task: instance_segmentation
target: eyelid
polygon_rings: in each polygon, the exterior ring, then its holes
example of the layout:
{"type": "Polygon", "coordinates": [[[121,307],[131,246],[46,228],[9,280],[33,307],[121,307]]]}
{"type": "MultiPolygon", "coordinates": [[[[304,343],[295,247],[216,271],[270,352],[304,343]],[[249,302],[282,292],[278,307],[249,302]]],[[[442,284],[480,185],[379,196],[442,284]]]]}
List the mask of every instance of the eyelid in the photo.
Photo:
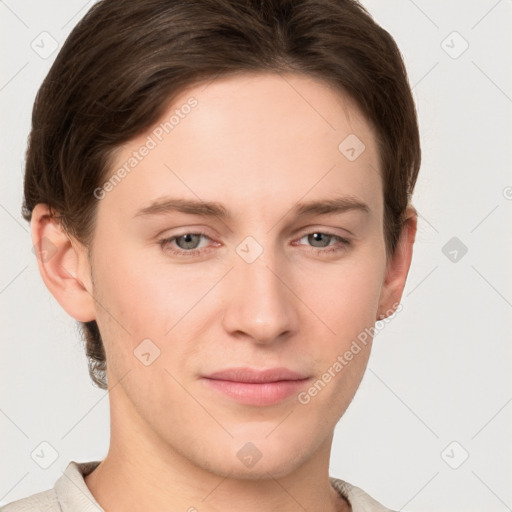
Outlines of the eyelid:
{"type": "Polygon", "coordinates": [[[306,235],[319,232],[333,236],[339,237],[345,239],[349,240],[349,237],[354,237],[353,233],[346,229],[328,227],[319,225],[312,225],[300,229],[294,237],[295,238],[301,238],[306,235]]]}
{"type": "Polygon", "coordinates": [[[166,229],[159,231],[157,235],[155,235],[155,239],[170,238],[176,236],[182,236],[186,234],[203,234],[211,238],[219,235],[214,235],[215,231],[207,226],[203,225],[192,225],[190,226],[167,227],[166,229]],[[166,236],[165,236],[168,232],[172,233],[166,236]]]}

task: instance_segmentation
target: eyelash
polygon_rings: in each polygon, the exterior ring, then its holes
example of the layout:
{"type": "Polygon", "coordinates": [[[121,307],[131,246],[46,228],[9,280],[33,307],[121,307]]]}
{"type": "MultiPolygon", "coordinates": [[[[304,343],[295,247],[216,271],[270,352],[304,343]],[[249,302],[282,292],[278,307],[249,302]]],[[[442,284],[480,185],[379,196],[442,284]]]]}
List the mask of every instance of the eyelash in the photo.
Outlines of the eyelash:
{"type": "MultiPolygon", "coordinates": [[[[346,250],[351,245],[351,241],[333,233],[326,231],[318,231],[320,230],[306,233],[301,236],[299,240],[311,234],[319,234],[330,236],[338,240],[341,245],[327,246],[327,248],[318,248],[312,247],[310,248],[312,253],[322,255],[340,252],[346,250]]],[[[206,233],[200,232],[189,232],[163,239],[159,241],[159,245],[163,249],[177,239],[189,234],[202,236],[211,239],[206,233]]],[[[203,249],[193,249],[188,251],[172,249],[168,250],[173,254],[171,255],[180,256],[193,257],[198,255],[209,248],[203,249]]]]}

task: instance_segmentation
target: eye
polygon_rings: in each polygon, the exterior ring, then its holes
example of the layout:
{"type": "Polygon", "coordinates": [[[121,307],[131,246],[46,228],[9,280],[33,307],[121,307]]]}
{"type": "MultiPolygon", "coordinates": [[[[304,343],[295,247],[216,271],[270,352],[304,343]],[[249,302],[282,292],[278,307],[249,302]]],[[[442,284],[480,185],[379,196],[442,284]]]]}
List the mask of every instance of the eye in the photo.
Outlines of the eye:
{"type": "Polygon", "coordinates": [[[201,237],[209,239],[209,237],[205,234],[200,232],[194,233],[191,232],[180,235],[176,235],[159,241],[160,246],[165,250],[177,255],[184,255],[186,256],[195,255],[201,252],[201,249],[197,247],[201,237]],[[178,249],[175,248],[177,245],[178,249]]]}
{"type": "Polygon", "coordinates": [[[347,249],[347,248],[352,243],[347,239],[333,233],[321,231],[316,231],[304,235],[298,240],[300,241],[306,239],[308,243],[313,245],[310,249],[313,253],[322,254],[339,252],[347,249]],[[333,244],[329,243],[337,240],[337,243],[333,244]]]}

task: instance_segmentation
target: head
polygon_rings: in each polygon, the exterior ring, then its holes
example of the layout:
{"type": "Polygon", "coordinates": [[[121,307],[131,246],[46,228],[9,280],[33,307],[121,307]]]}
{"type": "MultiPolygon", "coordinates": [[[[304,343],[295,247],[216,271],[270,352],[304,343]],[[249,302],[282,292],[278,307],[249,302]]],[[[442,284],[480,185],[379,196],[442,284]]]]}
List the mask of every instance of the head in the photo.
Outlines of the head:
{"type": "Polygon", "coordinates": [[[23,216],[32,222],[33,243],[47,253],[38,260],[42,277],[53,295],[82,328],[91,378],[100,388],[115,387],[119,409],[164,447],[170,447],[206,467],[211,463],[229,473],[233,459],[223,459],[227,449],[234,457],[246,441],[254,442],[263,454],[261,467],[279,474],[324,445],[353,397],[366,368],[372,337],[353,345],[379,318],[390,315],[398,307],[410,264],[417,220],[411,199],[420,164],[419,134],[414,104],[400,52],[391,36],[375,23],[363,7],[353,0],[264,0],[258,1],[188,0],[103,0],[94,5],[66,40],[36,98],[27,156],[23,216]],[[288,368],[308,378],[299,394],[265,407],[242,404],[207,386],[204,377],[227,367],[288,368]],[[279,418],[293,409],[293,416],[267,437],[279,418]],[[338,356],[351,352],[344,363],[338,356]],[[208,413],[198,403],[209,404],[208,413]]]}

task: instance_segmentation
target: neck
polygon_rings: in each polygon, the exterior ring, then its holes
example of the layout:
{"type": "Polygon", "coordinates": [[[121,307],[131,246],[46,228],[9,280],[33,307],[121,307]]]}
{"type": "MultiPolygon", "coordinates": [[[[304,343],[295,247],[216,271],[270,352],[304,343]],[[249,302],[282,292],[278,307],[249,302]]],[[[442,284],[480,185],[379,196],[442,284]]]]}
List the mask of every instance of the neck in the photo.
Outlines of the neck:
{"type": "Polygon", "coordinates": [[[108,454],[95,470],[85,477],[86,484],[101,507],[109,512],[158,510],[209,511],[239,511],[254,512],[264,510],[279,510],[283,512],[306,510],[313,512],[350,512],[350,505],[330,485],[328,473],[332,436],[324,440],[313,455],[304,463],[285,474],[274,474],[260,465],[260,471],[252,473],[250,477],[236,475],[236,471],[230,471],[226,474],[216,471],[205,456],[199,464],[180,451],[181,446],[171,446],[155,433],[132,408],[128,416],[126,408],[117,407],[111,395],[111,442],[108,454]]]}

